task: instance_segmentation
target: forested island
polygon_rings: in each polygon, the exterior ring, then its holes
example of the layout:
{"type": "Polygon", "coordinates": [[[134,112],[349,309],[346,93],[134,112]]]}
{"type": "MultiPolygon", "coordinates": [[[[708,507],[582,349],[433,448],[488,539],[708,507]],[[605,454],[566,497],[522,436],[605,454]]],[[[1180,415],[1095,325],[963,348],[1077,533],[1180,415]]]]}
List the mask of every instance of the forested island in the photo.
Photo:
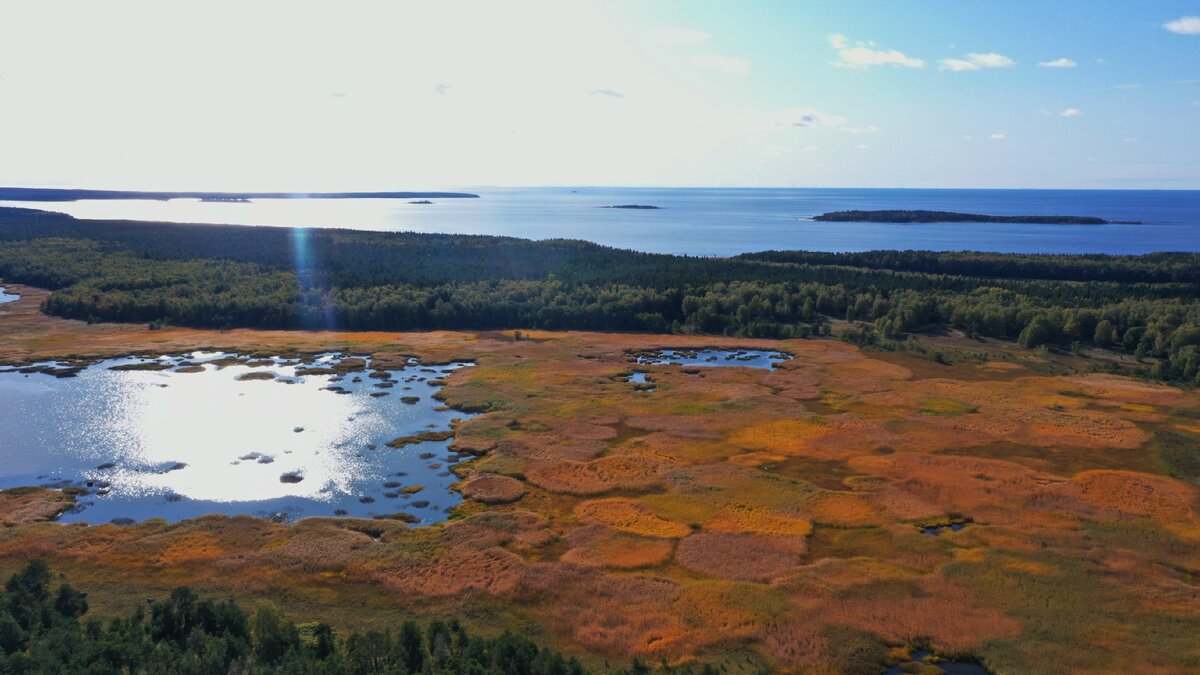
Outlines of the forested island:
{"type": "Polygon", "coordinates": [[[903,251],[835,254],[798,251],[766,252],[719,259],[640,253],[569,240],[530,241],[506,237],[81,220],[47,211],[0,208],[0,278],[52,289],[43,311],[62,317],[94,321],[140,322],[198,327],[323,328],[370,330],[527,328],[692,333],[756,337],[804,337],[827,333],[830,318],[867,322],[881,338],[895,339],[930,326],[947,326],[978,336],[1017,340],[1025,347],[1091,345],[1125,351],[1137,357],[1143,373],[1156,378],[1200,382],[1200,253],[1161,253],[1137,256],[946,253],[903,251]]]}
{"type": "Polygon", "coordinates": [[[210,202],[243,202],[255,199],[411,199],[434,198],[479,198],[478,194],[453,192],[326,192],[304,193],[269,192],[210,192],[196,191],[170,192],[43,188],[0,187],[0,200],[39,202],[66,202],[84,200],[151,200],[164,201],[174,199],[197,199],[210,202]]]}
{"type": "Polygon", "coordinates": [[[623,205],[615,205],[603,206],[599,208],[620,209],[643,210],[657,210],[662,207],[651,205],[625,204],[623,205]]]}
{"type": "Polygon", "coordinates": [[[1141,224],[1136,221],[1110,221],[1096,217],[1051,215],[1005,216],[922,210],[849,210],[824,213],[813,217],[812,220],[822,222],[914,223],[939,223],[943,222],[964,223],[1062,224],[1085,225],[1116,224],[1141,224]]]}

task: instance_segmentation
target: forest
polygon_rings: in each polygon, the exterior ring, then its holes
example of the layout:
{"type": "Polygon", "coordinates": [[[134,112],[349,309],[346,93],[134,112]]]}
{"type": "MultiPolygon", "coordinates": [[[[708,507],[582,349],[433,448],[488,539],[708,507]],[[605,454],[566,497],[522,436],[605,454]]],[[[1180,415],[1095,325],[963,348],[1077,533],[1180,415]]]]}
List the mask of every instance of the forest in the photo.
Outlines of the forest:
{"type": "Polygon", "coordinates": [[[1034,215],[1006,216],[923,210],[851,210],[826,213],[812,217],[814,221],[831,222],[915,223],[936,223],[941,222],[964,223],[971,222],[1033,224],[1062,224],[1101,225],[1110,222],[1100,218],[1084,216],[1034,215]]]}
{"type": "Polygon", "coordinates": [[[1138,373],[1159,379],[1200,384],[1200,254],[1161,253],[1138,256],[996,254],[965,252],[879,251],[856,253],[772,251],[722,259],[640,253],[569,240],[530,241],[504,237],[82,220],[41,210],[2,208],[0,212],[0,279],[53,289],[43,308],[48,314],[89,321],[142,322],[156,326],[366,329],[491,329],[524,328],[662,332],[788,338],[830,334],[830,319],[859,321],[875,339],[898,340],[913,332],[944,325],[972,336],[1015,340],[1025,347],[1103,347],[1136,356],[1138,373]]]}
{"type": "MultiPolygon", "coordinates": [[[[420,674],[512,675],[581,675],[586,672],[580,662],[508,632],[491,639],[470,634],[457,620],[433,621],[423,627],[412,621],[403,621],[393,630],[357,632],[341,635],[325,622],[295,624],[271,604],[260,604],[250,613],[231,600],[217,601],[199,596],[187,587],[176,588],[168,598],[107,622],[86,617],[89,609],[88,594],[64,583],[52,589],[52,573],[45,561],[33,560],[11,576],[0,594],[0,672],[15,674],[146,674],[197,675],[233,673],[296,673],[330,675],[420,674]]],[[[622,673],[649,673],[647,667],[636,660],[622,673]]]]}

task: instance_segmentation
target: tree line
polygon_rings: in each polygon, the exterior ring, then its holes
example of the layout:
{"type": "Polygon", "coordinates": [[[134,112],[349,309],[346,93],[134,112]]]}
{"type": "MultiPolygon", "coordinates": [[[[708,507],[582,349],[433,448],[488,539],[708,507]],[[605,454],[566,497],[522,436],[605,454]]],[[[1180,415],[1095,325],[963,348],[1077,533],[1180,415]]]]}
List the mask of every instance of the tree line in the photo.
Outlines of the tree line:
{"type": "Polygon", "coordinates": [[[895,339],[932,325],[952,326],[974,336],[1013,339],[1032,349],[1044,345],[1093,346],[1126,351],[1138,358],[1147,376],[1200,383],[1200,254],[1164,253],[1137,256],[996,254],[963,252],[881,251],[854,253],[771,251],[723,259],[640,253],[569,240],[530,241],[504,237],[78,220],[65,215],[26,209],[0,209],[0,278],[53,289],[43,309],[50,314],[76,319],[212,327],[376,329],[489,329],[526,328],[641,331],[795,338],[827,333],[830,318],[866,322],[884,338],[895,339]]]}
{"type": "MultiPolygon", "coordinates": [[[[86,617],[89,610],[88,594],[65,583],[52,589],[52,573],[45,561],[32,560],[11,576],[0,593],[0,672],[13,675],[138,674],[200,675],[289,673],[308,675],[582,675],[587,672],[579,660],[508,632],[493,638],[470,634],[458,620],[433,621],[423,626],[404,620],[396,628],[341,634],[326,622],[294,623],[271,604],[263,603],[249,613],[234,601],[205,599],[187,587],[176,588],[168,598],[106,622],[86,617]]],[[[636,660],[621,672],[633,675],[650,672],[645,665],[636,660]]],[[[674,671],[704,675],[717,672],[710,667],[674,671]]]]}

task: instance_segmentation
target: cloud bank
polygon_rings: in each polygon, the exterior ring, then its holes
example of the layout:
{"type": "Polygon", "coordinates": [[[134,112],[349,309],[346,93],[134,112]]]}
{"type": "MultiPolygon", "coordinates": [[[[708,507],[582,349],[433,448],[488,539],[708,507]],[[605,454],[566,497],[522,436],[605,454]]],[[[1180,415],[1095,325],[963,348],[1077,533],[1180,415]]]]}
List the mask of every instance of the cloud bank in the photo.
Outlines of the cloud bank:
{"type": "Polygon", "coordinates": [[[1184,35],[1193,35],[1200,34],[1200,16],[1186,16],[1163,24],[1163,28],[1173,33],[1184,35]]]}
{"type": "Polygon", "coordinates": [[[1010,58],[1001,54],[991,52],[987,53],[967,53],[963,59],[953,58],[942,59],[939,63],[941,70],[947,70],[953,72],[972,71],[984,69],[1004,68],[1014,66],[1015,62],[1010,58]]]}
{"type": "Polygon", "coordinates": [[[921,59],[908,56],[897,50],[880,50],[874,49],[871,43],[861,43],[851,46],[845,36],[841,34],[831,34],[828,39],[829,43],[838,53],[838,60],[833,65],[847,68],[862,69],[874,66],[894,66],[910,68],[924,68],[925,62],[921,59]]]}

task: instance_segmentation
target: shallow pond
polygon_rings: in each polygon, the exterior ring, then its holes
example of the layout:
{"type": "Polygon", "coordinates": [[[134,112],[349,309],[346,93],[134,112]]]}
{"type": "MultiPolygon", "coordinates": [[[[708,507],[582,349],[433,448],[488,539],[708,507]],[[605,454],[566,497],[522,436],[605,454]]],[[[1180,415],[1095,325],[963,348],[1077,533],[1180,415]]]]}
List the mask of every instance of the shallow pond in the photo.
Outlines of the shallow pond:
{"type": "MultiPolygon", "coordinates": [[[[952,661],[927,662],[939,668],[947,675],[990,675],[989,671],[977,663],[952,661]]],[[[918,672],[913,668],[906,669],[904,664],[897,664],[887,669],[883,675],[905,675],[911,672],[918,672]]],[[[933,654],[925,649],[911,653],[912,661],[909,663],[917,663],[926,664],[925,659],[933,654]]]]}
{"type": "Polygon", "coordinates": [[[937,525],[921,528],[920,532],[925,535],[936,536],[947,530],[956,532],[964,529],[968,523],[962,522],[956,522],[945,525],[937,525]]]}
{"type": "Polygon", "coordinates": [[[8,293],[4,286],[0,286],[0,303],[4,303],[11,302],[18,300],[20,296],[16,294],[8,293]]]}
{"type": "Polygon", "coordinates": [[[769,369],[773,370],[778,363],[789,360],[794,357],[783,352],[745,349],[731,350],[711,349],[689,350],[664,349],[654,352],[636,354],[637,363],[644,365],[658,365],[677,364],[685,366],[737,366],[769,369]]]}
{"type": "Polygon", "coordinates": [[[393,448],[386,444],[396,438],[449,430],[452,419],[470,416],[447,408],[431,397],[442,387],[440,381],[468,362],[426,367],[412,359],[400,370],[374,371],[368,358],[326,354],[302,360],[277,358],[257,359],[216,352],[194,352],[180,356],[112,359],[84,367],[50,363],[0,370],[0,404],[6,424],[0,425],[0,487],[37,485],[82,488],[76,508],[62,516],[63,521],[105,522],[161,518],[176,520],[212,513],[246,514],[288,521],[307,516],[385,516],[404,511],[423,523],[440,521],[461,498],[448,487],[458,479],[447,470],[458,459],[447,450],[450,440],[428,440],[393,448]]]}

